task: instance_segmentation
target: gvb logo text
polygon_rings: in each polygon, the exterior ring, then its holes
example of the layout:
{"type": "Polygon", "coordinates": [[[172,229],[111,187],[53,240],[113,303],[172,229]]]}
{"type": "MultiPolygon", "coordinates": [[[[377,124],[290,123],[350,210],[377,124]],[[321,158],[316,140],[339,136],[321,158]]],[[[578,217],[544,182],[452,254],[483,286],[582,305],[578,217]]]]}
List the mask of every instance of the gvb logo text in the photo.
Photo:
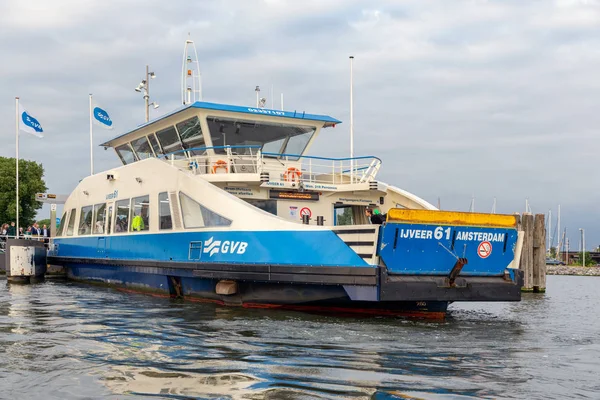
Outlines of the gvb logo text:
{"type": "Polygon", "coordinates": [[[231,241],[227,240],[223,241],[218,240],[214,240],[214,237],[212,237],[204,242],[203,253],[207,254],[211,257],[215,254],[244,254],[247,248],[248,244],[247,242],[237,241],[231,241]]]}

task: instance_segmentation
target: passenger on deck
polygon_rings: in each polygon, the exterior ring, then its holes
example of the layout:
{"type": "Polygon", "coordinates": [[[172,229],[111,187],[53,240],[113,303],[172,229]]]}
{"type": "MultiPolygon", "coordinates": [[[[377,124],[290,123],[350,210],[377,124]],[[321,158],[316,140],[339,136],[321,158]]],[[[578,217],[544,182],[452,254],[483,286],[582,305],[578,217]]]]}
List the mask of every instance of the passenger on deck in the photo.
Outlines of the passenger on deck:
{"type": "Polygon", "coordinates": [[[373,211],[371,208],[366,208],[365,213],[371,224],[378,224],[378,225],[382,224],[385,220],[385,218],[380,213],[378,210],[373,211]]]}

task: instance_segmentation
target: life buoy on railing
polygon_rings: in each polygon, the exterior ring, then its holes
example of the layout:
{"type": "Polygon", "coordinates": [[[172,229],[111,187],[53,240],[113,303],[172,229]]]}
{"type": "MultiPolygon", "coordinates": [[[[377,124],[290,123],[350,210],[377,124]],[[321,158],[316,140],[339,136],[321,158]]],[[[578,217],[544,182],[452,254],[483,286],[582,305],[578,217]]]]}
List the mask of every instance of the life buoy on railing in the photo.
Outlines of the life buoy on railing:
{"type": "Polygon", "coordinates": [[[213,174],[216,174],[217,169],[225,169],[226,173],[230,172],[229,171],[227,162],[222,160],[218,160],[213,164],[212,171],[213,174]]]}
{"type": "Polygon", "coordinates": [[[289,167],[283,175],[284,182],[285,181],[291,182],[295,180],[300,181],[300,179],[302,175],[301,171],[294,167],[289,167]]]}

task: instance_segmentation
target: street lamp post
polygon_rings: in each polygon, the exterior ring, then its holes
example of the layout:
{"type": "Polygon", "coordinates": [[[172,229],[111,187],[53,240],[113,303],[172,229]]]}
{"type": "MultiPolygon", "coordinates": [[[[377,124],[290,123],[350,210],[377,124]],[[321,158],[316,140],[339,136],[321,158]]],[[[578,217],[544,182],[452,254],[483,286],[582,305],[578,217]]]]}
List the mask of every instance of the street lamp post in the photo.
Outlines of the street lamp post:
{"type": "Polygon", "coordinates": [[[149,111],[151,104],[156,110],[159,106],[159,104],[155,102],[150,103],[150,80],[156,77],[155,73],[149,71],[149,65],[146,65],[146,71],[145,78],[141,82],[135,89],[135,91],[140,92],[143,90],[144,95],[143,95],[145,106],[145,122],[149,122],[149,111]]]}

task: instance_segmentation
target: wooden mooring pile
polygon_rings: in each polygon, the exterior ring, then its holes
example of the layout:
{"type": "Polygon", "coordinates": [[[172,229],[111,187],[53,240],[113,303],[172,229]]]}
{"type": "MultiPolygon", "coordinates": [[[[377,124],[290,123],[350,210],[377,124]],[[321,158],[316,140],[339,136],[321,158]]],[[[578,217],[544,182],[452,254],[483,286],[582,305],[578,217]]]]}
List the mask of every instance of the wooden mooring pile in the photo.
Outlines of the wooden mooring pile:
{"type": "Polygon", "coordinates": [[[524,271],[524,283],[522,291],[538,293],[546,291],[546,239],[545,214],[537,214],[525,213],[520,216],[519,227],[524,233],[524,237],[520,262],[520,270],[524,271]]]}

